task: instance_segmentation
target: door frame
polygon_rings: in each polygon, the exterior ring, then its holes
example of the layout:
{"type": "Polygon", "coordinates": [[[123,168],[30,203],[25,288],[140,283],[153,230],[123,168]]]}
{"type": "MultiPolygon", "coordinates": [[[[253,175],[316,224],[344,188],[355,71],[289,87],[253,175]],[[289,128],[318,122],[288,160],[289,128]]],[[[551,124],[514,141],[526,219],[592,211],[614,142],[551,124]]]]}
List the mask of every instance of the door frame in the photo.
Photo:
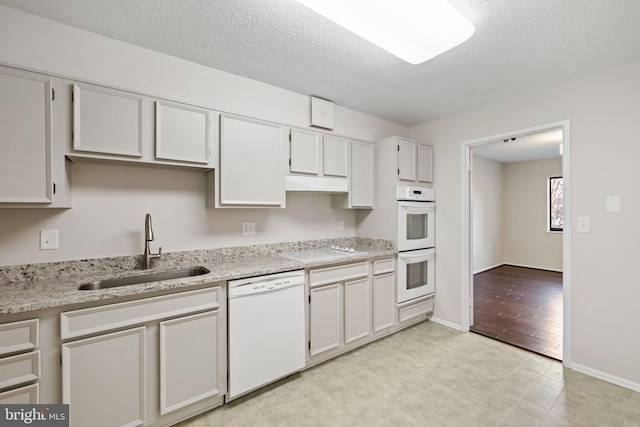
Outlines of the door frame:
{"type": "Polygon", "coordinates": [[[472,223],[473,219],[473,188],[471,176],[473,165],[471,150],[473,146],[514,137],[519,137],[559,129],[563,129],[563,141],[562,170],[564,198],[563,255],[563,364],[569,368],[571,364],[571,221],[571,212],[570,137],[570,120],[563,120],[532,127],[465,141],[461,142],[462,204],[462,265],[461,292],[461,330],[465,332],[469,330],[473,322],[473,233],[472,223]]]}

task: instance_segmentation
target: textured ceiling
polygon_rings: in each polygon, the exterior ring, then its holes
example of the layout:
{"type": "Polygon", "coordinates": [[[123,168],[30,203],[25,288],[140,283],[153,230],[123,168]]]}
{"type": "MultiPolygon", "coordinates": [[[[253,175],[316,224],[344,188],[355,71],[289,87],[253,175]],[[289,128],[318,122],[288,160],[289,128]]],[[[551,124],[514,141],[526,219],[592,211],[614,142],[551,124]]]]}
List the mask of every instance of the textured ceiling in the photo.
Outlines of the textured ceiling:
{"type": "Polygon", "coordinates": [[[450,0],[476,27],[475,34],[465,43],[423,64],[411,65],[374,46],[290,0],[1,0],[2,4],[109,37],[301,93],[330,99],[337,104],[407,125],[412,125],[505,98],[590,71],[640,56],[640,0],[450,0]]]}

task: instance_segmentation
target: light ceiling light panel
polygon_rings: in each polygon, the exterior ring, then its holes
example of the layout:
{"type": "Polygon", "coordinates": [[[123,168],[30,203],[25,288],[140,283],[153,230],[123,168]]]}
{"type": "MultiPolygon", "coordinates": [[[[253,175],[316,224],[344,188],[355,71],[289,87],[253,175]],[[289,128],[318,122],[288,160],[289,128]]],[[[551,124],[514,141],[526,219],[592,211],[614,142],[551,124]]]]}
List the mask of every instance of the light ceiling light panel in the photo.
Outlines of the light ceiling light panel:
{"type": "Polygon", "coordinates": [[[445,0],[296,0],[301,4],[333,21],[343,27],[411,64],[420,64],[466,41],[475,32],[475,27],[450,4],[445,0]]]}

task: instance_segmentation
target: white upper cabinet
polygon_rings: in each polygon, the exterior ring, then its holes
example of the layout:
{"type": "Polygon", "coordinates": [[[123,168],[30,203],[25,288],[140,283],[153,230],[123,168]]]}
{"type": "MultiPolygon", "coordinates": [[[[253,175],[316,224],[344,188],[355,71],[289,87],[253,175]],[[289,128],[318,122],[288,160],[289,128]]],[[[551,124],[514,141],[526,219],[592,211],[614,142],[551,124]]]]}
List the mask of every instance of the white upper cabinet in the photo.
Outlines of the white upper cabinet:
{"type": "Polygon", "coordinates": [[[156,158],[161,159],[200,163],[205,164],[209,162],[210,150],[210,111],[202,108],[160,100],[155,100],[156,114],[155,120],[156,124],[156,158]]]}
{"type": "Polygon", "coordinates": [[[374,202],[374,145],[370,143],[354,140],[350,141],[350,154],[348,157],[350,168],[348,172],[349,180],[349,189],[348,194],[332,194],[332,207],[337,208],[360,208],[369,209],[373,208],[374,202]]]}
{"type": "Polygon", "coordinates": [[[64,145],[64,124],[62,103],[62,80],[45,75],[0,67],[0,144],[2,151],[0,158],[0,207],[66,207],[68,202],[65,198],[66,188],[66,173],[63,149],[64,145]]]}
{"type": "Polygon", "coordinates": [[[282,127],[278,124],[229,115],[221,115],[220,128],[220,164],[218,177],[219,185],[219,206],[226,206],[285,207],[285,190],[283,161],[284,147],[282,131],[282,127]]]}
{"type": "Polygon", "coordinates": [[[429,183],[433,181],[433,173],[432,162],[433,150],[431,146],[421,144],[417,144],[417,180],[420,182],[429,182],[429,183]]]}
{"type": "Polygon", "coordinates": [[[290,172],[294,173],[309,174],[316,175],[320,173],[320,155],[322,143],[322,135],[314,132],[297,129],[290,129],[290,172]]]}
{"type": "Polygon", "coordinates": [[[359,207],[368,208],[373,208],[373,188],[374,184],[373,165],[374,148],[373,144],[357,141],[352,141],[351,156],[350,199],[350,205],[355,208],[359,207]]]}
{"type": "Polygon", "coordinates": [[[213,138],[212,111],[205,108],[150,97],[136,93],[83,83],[73,82],[65,82],[72,92],[72,115],[73,129],[67,154],[72,160],[103,160],[191,167],[211,170],[215,162],[211,152],[213,138]]]}
{"type": "Polygon", "coordinates": [[[413,181],[416,180],[416,166],[417,162],[416,157],[417,148],[415,143],[403,140],[399,140],[398,145],[398,178],[402,180],[409,180],[413,181]]]}
{"type": "Polygon", "coordinates": [[[347,167],[348,163],[348,159],[349,141],[344,138],[328,135],[324,135],[323,140],[323,175],[328,176],[347,177],[348,173],[347,167]]]}
{"type": "Polygon", "coordinates": [[[398,179],[405,181],[432,183],[432,146],[421,144],[416,142],[400,139],[398,139],[398,179]]]}
{"type": "Polygon", "coordinates": [[[73,87],[73,149],[79,151],[138,157],[143,157],[143,96],[136,94],[92,85],[75,83],[73,87]]]}
{"type": "Polygon", "coordinates": [[[348,177],[348,162],[349,140],[345,138],[322,134],[301,129],[291,128],[289,137],[290,143],[290,163],[289,172],[293,174],[303,174],[317,176],[348,177]]]}

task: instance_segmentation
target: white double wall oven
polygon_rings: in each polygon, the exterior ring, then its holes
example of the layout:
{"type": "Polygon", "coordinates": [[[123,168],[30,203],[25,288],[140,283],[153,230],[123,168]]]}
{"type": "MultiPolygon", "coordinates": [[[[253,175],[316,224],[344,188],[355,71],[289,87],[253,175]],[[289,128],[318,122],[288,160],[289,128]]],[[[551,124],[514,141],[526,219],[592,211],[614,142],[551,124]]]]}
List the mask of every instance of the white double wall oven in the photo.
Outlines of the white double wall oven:
{"type": "Polygon", "coordinates": [[[435,197],[434,190],[429,188],[398,186],[396,190],[397,208],[397,239],[398,259],[397,302],[401,303],[433,294],[435,290],[435,197]]]}

